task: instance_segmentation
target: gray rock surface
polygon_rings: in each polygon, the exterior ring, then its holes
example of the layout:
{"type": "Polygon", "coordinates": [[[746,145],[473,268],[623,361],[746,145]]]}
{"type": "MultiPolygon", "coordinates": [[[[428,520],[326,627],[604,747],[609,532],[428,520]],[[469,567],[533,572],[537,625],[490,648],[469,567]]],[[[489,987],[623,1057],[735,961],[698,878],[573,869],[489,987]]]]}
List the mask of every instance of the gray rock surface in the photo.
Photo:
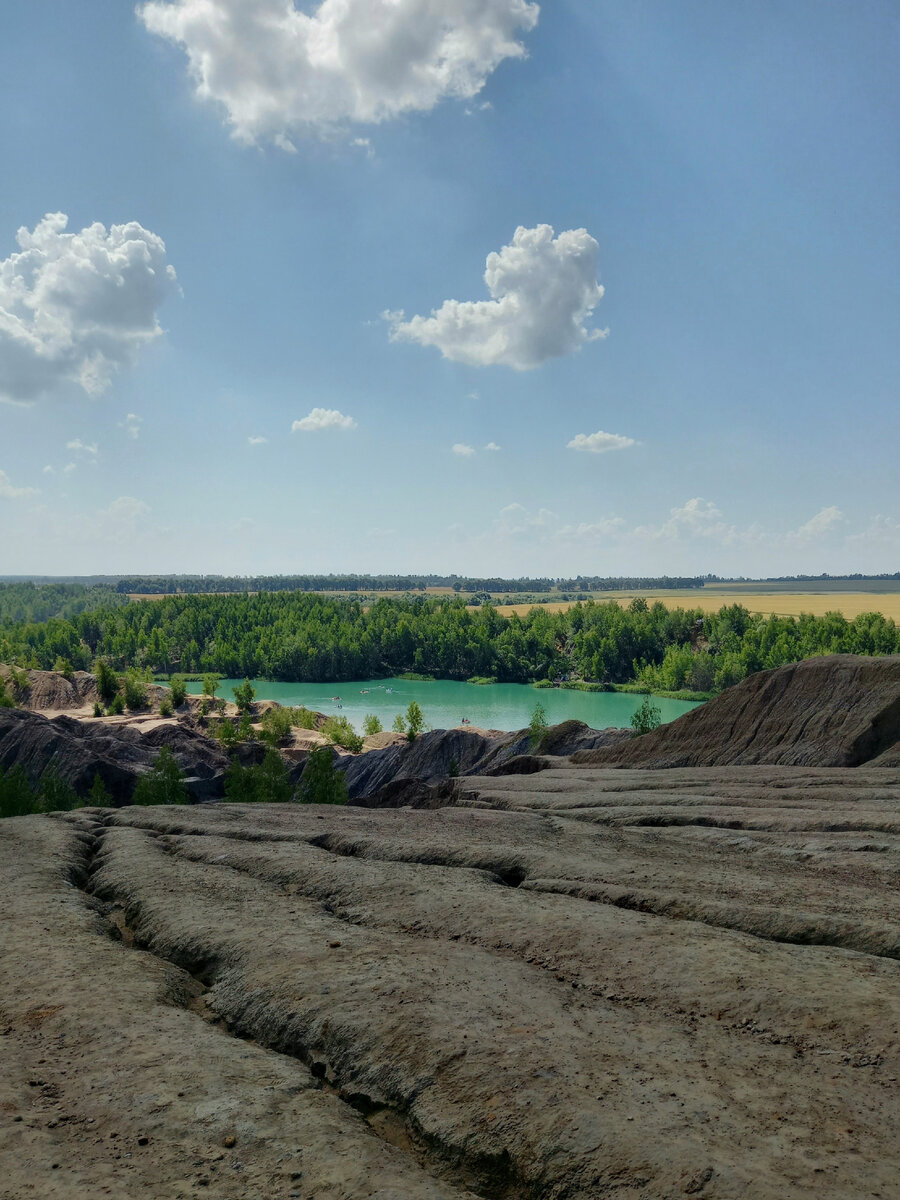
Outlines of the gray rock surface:
{"type": "Polygon", "coordinates": [[[52,765],[81,795],[86,795],[98,773],[116,803],[128,803],[140,776],[151,768],[163,744],[169,747],[185,773],[188,789],[193,798],[199,800],[221,795],[229,759],[221,745],[185,723],[160,723],[144,731],[131,724],[115,725],[63,716],[51,719],[23,709],[0,709],[0,769],[21,767],[34,782],[52,765]]]}
{"type": "Polygon", "coordinates": [[[900,1052],[899,770],[762,767],[631,770],[574,767],[562,761],[535,774],[459,778],[453,806],[431,811],[225,805],[96,811],[4,821],[0,841],[0,1160],[0,1197],[164,1199],[208,1195],[229,1199],[526,1200],[670,1200],[685,1195],[727,1200],[850,1200],[897,1195],[900,1052]]]}

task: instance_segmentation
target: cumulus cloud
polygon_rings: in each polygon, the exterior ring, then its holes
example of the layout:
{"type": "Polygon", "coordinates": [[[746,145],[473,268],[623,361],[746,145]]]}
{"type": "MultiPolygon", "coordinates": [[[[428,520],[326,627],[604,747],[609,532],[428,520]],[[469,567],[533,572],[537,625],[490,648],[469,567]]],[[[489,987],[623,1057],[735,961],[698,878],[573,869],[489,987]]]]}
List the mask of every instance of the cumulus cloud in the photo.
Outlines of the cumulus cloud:
{"type": "Polygon", "coordinates": [[[86,443],[79,438],[76,438],[66,443],[66,449],[91,457],[96,458],[99,452],[99,446],[95,443],[86,443]]]}
{"type": "Polygon", "coordinates": [[[719,508],[712,502],[699,497],[694,497],[686,501],[684,505],[671,508],[668,519],[657,526],[651,525],[637,526],[633,532],[636,537],[652,540],[677,541],[686,536],[722,540],[733,540],[737,530],[727,525],[719,508]]]}
{"type": "MultiPolygon", "coordinates": [[[[268,442],[268,438],[264,436],[248,436],[248,443],[252,446],[265,444],[268,442]]],[[[299,426],[301,422],[296,422],[294,426],[299,426]]]]}
{"type": "Polygon", "coordinates": [[[501,450],[501,446],[492,441],[485,445],[484,450],[491,452],[498,452],[501,450]]]}
{"type": "Polygon", "coordinates": [[[844,516],[840,509],[835,506],[830,506],[822,509],[789,536],[801,542],[807,542],[822,537],[844,521],[844,516]]]}
{"type": "Polygon", "coordinates": [[[117,370],[132,363],[140,350],[162,333],[156,316],[158,307],[175,288],[175,270],[167,264],[164,241],[135,222],[106,228],[98,222],[75,233],[65,233],[68,219],[62,212],[45,215],[32,232],[22,226],[16,235],[19,250],[0,262],[0,399],[18,403],[29,403],[66,381],[76,381],[90,396],[103,392],[117,370]]]}
{"type": "Polygon", "coordinates": [[[535,514],[520,503],[516,502],[503,507],[494,523],[494,532],[503,537],[523,537],[534,536],[543,537],[553,532],[558,522],[558,516],[549,509],[541,508],[535,514]]]}
{"type": "Polygon", "coordinates": [[[473,366],[506,365],[520,371],[535,368],[550,359],[579,350],[583,343],[605,337],[605,331],[588,329],[586,325],[604,291],[597,281],[599,244],[583,229],[565,231],[555,236],[552,226],[544,224],[531,229],[518,227],[510,244],[488,255],[484,279],[492,299],[476,301],[446,300],[430,317],[416,316],[405,322],[403,311],[382,314],[391,324],[390,339],[437,347],[445,358],[473,366]]]}
{"type": "Polygon", "coordinates": [[[325,0],[298,5],[294,0],[153,0],[138,5],[137,13],[148,30],[183,47],[200,97],[222,105],[235,137],[247,143],[267,139],[287,150],[295,149],[291,138],[295,133],[324,132],[352,123],[376,124],[405,113],[429,111],[445,97],[470,98],[478,93],[499,62],[526,54],[518,33],[531,31],[538,19],[539,5],[521,0],[325,0]]]}
{"type": "Polygon", "coordinates": [[[357,427],[357,423],[353,417],[343,414],[338,410],[316,407],[307,416],[299,420],[295,420],[292,425],[292,432],[316,432],[329,429],[352,430],[357,427]]]}
{"type": "Polygon", "coordinates": [[[596,454],[625,449],[636,444],[634,439],[620,435],[598,431],[592,434],[579,434],[567,443],[567,448],[596,454]]]}
{"type": "Polygon", "coordinates": [[[589,523],[584,522],[563,526],[556,533],[556,537],[561,540],[569,540],[581,542],[590,541],[603,541],[619,535],[627,528],[626,523],[622,518],[615,517],[601,519],[595,522],[589,523]]]}
{"type": "Polygon", "coordinates": [[[143,418],[136,414],[132,413],[128,413],[124,421],[120,423],[120,427],[124,429],[128,437],[135,440],[139,437],[143,418]]]}
{"type": "Polygon", "coordinates": [[[39,489],[31,487],[14,486],[5,471],[0,468],[0,498],[5,499],[18,499],[38,494],[39,489]]]}
{"type": "Polygon", "coordinates": [[[468,457],[472,456],[476,453],[475,448],[470,445],[461,443],[456,443],[451,448],[453,454],[464,457],[468,457]]]}

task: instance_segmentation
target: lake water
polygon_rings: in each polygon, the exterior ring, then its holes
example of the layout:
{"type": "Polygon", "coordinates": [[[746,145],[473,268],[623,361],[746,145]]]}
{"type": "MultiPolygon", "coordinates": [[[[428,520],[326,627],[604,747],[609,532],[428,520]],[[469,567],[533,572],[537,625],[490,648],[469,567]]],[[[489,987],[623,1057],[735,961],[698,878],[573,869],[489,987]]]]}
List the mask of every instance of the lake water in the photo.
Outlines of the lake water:
{"type": "MultiPolygon", "coordinates": [[[[562,689],[538,689],[522,684],[477,685],[452,681],[412,682],[400,678],[325,684],[253,681],[258,700],[274,700],[285,706],[303,706],[325,713],[345,716],[361,732],[363,716],[370,713],[377,715],[385,729],[390,729],[396,715],[404,711],[412,700],[420,705],[428,725],[434,728],[450,728],[459,725],[462,717],[468,717],[474,727],[513,731],[527,726],[536,703],[543,704],[549,725],[576,718],[593,728],[629,727],[631,718],[644,696],[620,693],[593,693],[562,689]]],[[[690,702],[655,698],[664,722],[670,722],[698,705],[690,702]]],[[[244,681],[235,679],[224,679],[216,696],[233,701],[232,689],[244,681]]],[[[190,694],[200,694],[203,686],[199,682],[186,684],[190,694]]]]}

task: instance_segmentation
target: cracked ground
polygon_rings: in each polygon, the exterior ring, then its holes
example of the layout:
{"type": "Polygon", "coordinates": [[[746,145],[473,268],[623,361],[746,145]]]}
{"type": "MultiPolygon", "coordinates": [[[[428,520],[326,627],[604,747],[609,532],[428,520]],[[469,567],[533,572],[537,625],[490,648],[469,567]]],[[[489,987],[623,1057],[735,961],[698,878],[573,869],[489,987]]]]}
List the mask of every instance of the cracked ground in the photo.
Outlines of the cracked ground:
{"type": "Polygon", "coordinates": [[[83,812],[3,821],[0,831],[0,1166],[0,1197],[149,1198],[447,1200],[451,1198],[673,1200],[681,1195],[749,1199],[900,1197],[900,803],[900,771],[742,767],[650,771],[559,767],[535,775],[460,780],[456,806],[431,811],[227,805],[83,812]]]}

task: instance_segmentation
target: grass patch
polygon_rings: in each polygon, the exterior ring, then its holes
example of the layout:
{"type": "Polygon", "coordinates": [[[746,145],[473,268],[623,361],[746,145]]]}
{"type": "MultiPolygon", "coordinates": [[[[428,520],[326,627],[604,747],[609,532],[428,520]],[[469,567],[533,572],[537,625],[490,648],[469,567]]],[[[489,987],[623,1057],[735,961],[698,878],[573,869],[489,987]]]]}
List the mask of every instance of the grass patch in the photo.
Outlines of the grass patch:
{"type": "Polygon", "coordinates": [[[484,686],[496,684],[498,682],[497,677],[473,676],[465,681],[470,684],[484,686]]]}
{"type": "Polygon", "coordinates": [[[436,681],[436,677],[432,674],[426,674],[414,672],[405,672],[395,677],[401,680],[415,682],[432,682],[436,681]]]}
{"type": "Polygon", "coordinates": [[[695,702],[705,702],[714,698],[717,693],[710,691],[693,691],[685,689],[673,691],[667,690],[648,689],[646,685],[635,683],[613,684],[606,689],[621,693],[647,695],[654,695],[662,698],[695,702]]]}

